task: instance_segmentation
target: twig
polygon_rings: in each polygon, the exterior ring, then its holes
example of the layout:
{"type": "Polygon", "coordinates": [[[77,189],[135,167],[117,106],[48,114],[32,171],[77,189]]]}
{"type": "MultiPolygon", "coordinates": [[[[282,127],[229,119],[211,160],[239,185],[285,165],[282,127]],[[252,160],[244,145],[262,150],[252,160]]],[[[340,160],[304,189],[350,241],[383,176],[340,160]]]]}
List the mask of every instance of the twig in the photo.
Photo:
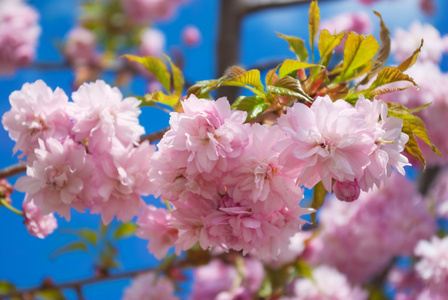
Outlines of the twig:
{"type": "Polygon", "coordinates": [[[14,176],[22,173],[26,171],[26,165],[22,163],[19,163],[5,168],[1,170],[0,171],[0,179],[2,179],[14,176]]]}
{"type": "Polygon", "coordinates": [[[81,290],[81,287],[103,281],[113,280],[126,278],[130,278],[140,274],[148,272],[154,270],[153,268],[148,268],[146,269],[138,270],[121,273],[104,275],[105,276],[98,276],[65,283],[58,284],[54,284],[49,286],[41,286],[12,292],[6,295],[0,295],[0,300],[16,297],[20,297],[25,294],[32,294],[36,293],[40,291],[49,290],[54,290],[73,289],[76,291],[81,290]]]}
{"type": "MultiPolygon", "coordinates": [[[[244,3],[244,8],[242,12],[243,16],[244,15],[268,9],[275,8],[285,7],[295,5],[304,4],[312,2],[312,0],[265,0],[251,1],[245,0],[244,3]]],[[[329,1],[331,0],[319,0],[319,2],[322,2],[329,1]]]]}

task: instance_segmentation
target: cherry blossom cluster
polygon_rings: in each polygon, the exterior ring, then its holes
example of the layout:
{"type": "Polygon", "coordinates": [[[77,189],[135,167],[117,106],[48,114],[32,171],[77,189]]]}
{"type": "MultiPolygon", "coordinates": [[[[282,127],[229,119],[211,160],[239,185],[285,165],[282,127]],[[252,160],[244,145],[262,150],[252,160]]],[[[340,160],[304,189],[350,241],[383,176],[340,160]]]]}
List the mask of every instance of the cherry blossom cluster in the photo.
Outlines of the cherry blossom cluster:
{"type": "Polygon", "coordinates": [[[0,73],[13,73],[19,67],[28,65],[33,61],[35,54],[38,38],[42,28],[37,24],[39,16],[35,9],[19,1],[4,0],[6,1],[0,1],[0,73]]]}
{"type": "Polygon", "coordinates": [[[99,54],[96,49],[97,45],[97,38],[93,32],[83,27],[79,26],[70,30],[66,38],[66,42],[64,46],[64,54],[70,64],[76,67],[86,65],[94,65],[98,63],[99,58],[99,54]]]}
{"type": "Polygon", "coordinates": [[[393,167],[402,173],[407,160],[401,153],[408,137],[401,132],[402,121],[387,116],[387,105],[381,101],[360,98],[355,107],[342,100],[334,102],[328,97],[318,97],[310,108],[298,102],[279,118],[278,125],[272,126],[246,123],[246,112],[231,110],[228,101],[223,98],[213,101],[198,99],[193,95],[182,102],[183,113],[172,112],[170,122],[171,128],[164,136],[158,145],[158,150],[153,156],[149,175],[151,183],[157,187],[155,196],[169,201],[173,213],[149,205],[138,219],[139,230],[136,235],[150,240],[148,247],[158,258],[164,257],[170,247],[175,246],[177,252],[191,248],[197,241],[203,249],[214,248],[247,252],[254,251],[261,258],[275,258],[287,249],[290,239],[305,221],[299,217],[308,211],[298,206],[303,196],[299,185],[311,188],[321,180],[328,191],[335,189],[336,193],[342,200],[349,201],[356,199],[361,189],[366,191],[385,182],[393,167]]]}
{"type": "Polygon", "coordinates": [[[395,255],[410,255],[419,240],[430,238],[436,230],[436,224],[423,199],[416,191],[413,183],[404,177],[394,173],[389,180],[387,186],[368,193],[362,193],[357,201],[353,203],[345,203],[329,198],[321,209],[320,222],[322,229],[318,237],[312,240],[309,251],[311,251],[310,260],[314,263],[321,263],[335,267],[342,272],[353,282],[364,283],[380,272],[391,260],[395,255]]]}
{"type": "Polygon", "coordinates": [[[25,201],[35,203],[41,210],[42,216],[55,212],[69,220],[71,207],[79,211],[90,209],[92,213],[100,213],[105,224],[109,223],[114,217],[124,222],[129,221],[139,213],[144,204],[141,196],[150,194],[152,189],[147,176],[155,147],[146,142],[137,144],[145,129],[139,125],[138,117],[140,113],[139,102],[136,98],[123,98],[119,90],[111,87],[102,81],[84,84],[72,94],[73,102],[69,102],[65,93],[59,87],[53,92],[42,80],[31,84],[25,83],[21,90],[13,92],[10,97],[11,110],[5,113],[2,120],[3,125],[16,144],[13,151],[21,151],[26,156],[27,174],[16,181],[15,189],[27,193],[25,201]]]}

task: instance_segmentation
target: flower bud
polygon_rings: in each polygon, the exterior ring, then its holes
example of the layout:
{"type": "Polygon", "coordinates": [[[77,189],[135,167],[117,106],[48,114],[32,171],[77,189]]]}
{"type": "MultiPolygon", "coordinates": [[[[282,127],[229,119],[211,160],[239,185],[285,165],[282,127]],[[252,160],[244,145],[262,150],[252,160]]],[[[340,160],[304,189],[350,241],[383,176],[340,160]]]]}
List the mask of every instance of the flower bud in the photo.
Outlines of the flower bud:
{"type": "Polygon", "coordinates": [[[341,182],[336,180],[333,186],[333,189],[336,196],[339,200],[347,202],[352,202],[359,198],[360,192],[360,188],[355,178],[355,181],[347,181],[341,182]]]}

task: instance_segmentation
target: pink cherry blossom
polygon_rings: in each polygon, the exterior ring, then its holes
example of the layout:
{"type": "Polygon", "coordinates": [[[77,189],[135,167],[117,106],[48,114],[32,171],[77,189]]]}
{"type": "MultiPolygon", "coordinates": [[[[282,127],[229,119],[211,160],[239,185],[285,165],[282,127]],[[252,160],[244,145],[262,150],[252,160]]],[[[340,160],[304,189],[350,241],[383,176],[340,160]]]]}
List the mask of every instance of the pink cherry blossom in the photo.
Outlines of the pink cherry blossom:
{"type": "Polygon", "coordinates": [[[193,25],[187,25],[182,31],[182,42],[188,46],[196,46],[200,43],[201,39],[201,33],[197,27],[193,25]]]}
{"type": "Polygon", "coordinates": [[[179,300],[179,298],[174,295],[174,286],[172,282],[167,278],[159,277],[152,272],[149,272],[144,274],[138,275],[132,282],[130,286],[125,289],[124,294],[122,300],[157,300],[161,299],[168,300],[179,300]]]}
{"type": "Polygon", "coordinates": [[[148,205],[139,216],[137,222],[138,228],[135,235],[144,239],[149,239],[148,248],[151,253],[159,260],[165,257],[169,248],[173,247],[177,239],[178,231],[173,225],[173,218],[170,212],[165,209],[157,208],[151,205],[148,205]]]}
{"type": "Polygon", "coordinates": [[[39,140],[39,147],[35,151],[36,159],[27,168],[27,175],[16,180],[15,188],[20,191],[28,193],[30,199],[33,199],[34,203],[41,208],[43,216],[55,211],[60,215],[70,221],[70,208],[73,207],[80,211],[89,206],[88,201],[93,198],[92,193],[88,186],[92,184],[93,160],[86,152],[83,146],[76,143],[72,139],[67,139],[62,143],[55,139],[49,138],[45,141],[39,140]]]}
{"type": "Polygon", "coordinates": [[[359,12],[357,13],[352,13],[340,14],[330,19],[323,21],[321,25],[321,29],[326,29],[333,34],[345,31],[349,32],[352,31],[356,32],[360,34],[365,34],[371,31],[371,26],[372,28],[371,22],[367,13],[363,12],[359,12]]]}
{"type": "Polygon", "coordinates": [[[361,96],[356,103],[356,109],[363,114],[370,130],[373,134],[376,148],[370,155],[370,163],[365,167],[363,176],[357,179],[357,182],[363,191],[367,191],[375,185],[378,187],[383,183],[385,184],[392,171],[392,167],[404,176],[405,172],[404,167],[410,165],[407,158],[402,153],[409,138],[408,135],[402,132],[402,128],[403,120],[392,117],[389,117],[387,104],[380,100],[369,100],[361,96]]]}
{"type": "Polygon", "coordinates": [[[263,265],[260,261],[253,258],[245,258],[242,265],[239,269],[240,275],[234,265],[227,264],[217,259],[212,260],[208,265],[197,267],[194,272],[194,278],[193,291],[190,299],[218,299],[222,300],[227,299],[235,299],[248,300],[253,299],[260,288],[264,278],[265,274],[263,265]],[[242,276],[241,281],[238,281],[238,276],[242,276]],[[237,287],[235,283],[239,284],[237,287]]]}
{"type": "Polygon", "coordinates": [[[154,188],[149,182],[147,174],[150,168],[151,157],[155,151],[155,146],[151,145],[146,141],[137,147],[129,146],[125,148],[117,149],[113,149],[112,154],[100,154],[95,156],[95,160],[97,164],[96,175],[98,183],[98,197],[92,204],[92,213],[100,213],[104,224],[109,224],[112,220],[114,216],[123,222],[128,222],[135,216],[139,214],[141,209],[144,208],[144,202],[141,197],[153,193],[154,188]]]}
{"type": "Polygon", "coordinates": [[[35,148],[39,147],[38,139],[46,140],[51,137],[60,140],[64,139],[70,134],[71,122],[65,110],[68,103],[68,99],[64,91],[58,88],[53,92],[43,81],[39,80],[31,84],[25,83],[20,91],[14,91],[9,98],[11,109],[2,116],[2,123],[4,127],[9,133],[10,138],[16,142],[13,151],[15,152],[19,150],[24,154],[33,156],[35,148]]]}
{"type": "Polygon", "coordinates": [[[380,189],[375,188],[369,193],[362,192],[358,200],[352,203],[347,203],[328,198],[321,210],[320,223],[323,228],[320,235],[311,241],[314,253],[310,260],[335,267],[352,281],[361,283],[365,282],[382,270],[395,255],[410,255],[419,240],[432,236],[436,228],[434,219],[430,214],[421,196],[417,193],[415,185],[404,177],[394,172],[389,179],[387,186],[380,189]]]}
{"type": "Polygon", "coordinates": [[[418,20],[412,23],[407,31],[397,27],[393,37],[391,50],[397,62],[400,63],[412,55],[412,53],[420,46],[422,38],[424,41],[424,45],[418,57],[418,62],[424,62],[429,61],[438,64],[442,58],[442,54],[448,52],[445,40],[447,36],[442,37],[437,29],[430,24],[421,24],[418,20]]]}
{"type": "Polygon", "coordinates": [[[221,292],[230,290],[235,279],[238,275],[236,268],[232,265],[226,264],[220,260],[216,259],[210,262],[209,264],[195,268],[194,273],[194,281],[192,289],[192,294],[190,298],[192,300],[212,299],[216,299],[216,296],[221,292]]]}
{"type": "Polygon", "coordinates": [[[370,162],[369,156],[376,147],[374,143],[373,134],[369,129],[363,115],[355,108],[343,100],[333,101],[328,96],[317,98],[310,108],[303,104],[297,103],[278,119],[278,123],[281,129],[289,135],[288,139],[280,142],[277,149],[281,152],[279,159],[285,169],[296,169],[298,176],[296,184],[311,188],[321,180],[328,192],[332,190],[332,178],[341,181],[352,181],[356,178],[360,178],[364,169],[370,162]]]}
{"type": "Polygon", "coordinates": [[[70,31],[67,35],[66,42],[64,46],[64,53],[66,57],[71,64],[75,66],[89,65],[93,65],[97,63],[99,59],[99,55],[96,50],[97,42],[96,37],[93,32],[85,28],[79,26],[70,30],[70,31]]]}
{"type": "Polygon", "coordinates": [[[40,207],[36,206],[33,201],[34,200],[25,195],[25,200],[23,203],[22,208],[25,219],[24,223],[29,233],[32,235],[42,239],[52,233],[57,227],[57,221],[52,213],[42,215],[40,207]]]}
{"type": "Polygon", "coordinates": [[[150,22],[154,20],[166,20],[172,17],[178,7],[185,0],[121,0],[122,6],[128,17],[138,23],[146,23],[150,22]]]}
{"type": "Polygon", "coordinates": [[[165,36],[163,32],[157,29],[149,28],[144,30],[141,34],[140,40],[141,40],[138,50],[139,55],[144,56],[161,56],[164,51],[166,40],[165,36]]]}
{"type": "Polygon", "coordinates": [[[448,218],[448,169],[443,169],[437,176],[433,184],[430,188],[428,192],[427,200],[432,202],[430,204],[434,206],[436,215],[443,218],[448,218]]]}
{"type": "Polygon", "coordinates": [[[446,285],[448,278],[448,238],[440,238],[436,236],[433,236],[430,241],[423,240],[418,243],[415,249],[414,254],[420,258],[420,259],[415,266],[415,269],[420,277],[425,282],[425,286],[432,292],[435,294],[441,294],[446,296],[448,293],[448,289],[446,285]]]}
{"type": "Polygon", "coordinates": [[[286,134],[282,132],[278,126],[274,126],[253,124],[251,128],[250,143],[239,160],[238,167],[236,167],[226,176],[222,180],[225,185],[230,196],[237,202],[243,202],[255,209],[262,209],[269,211],[281,209],[285,205],[290,208],[297,204],[296,199],[302,199],[302,191],[295,184],[295,178],[282,170],[282,166],[278,162],[279,153],[274,150],[274,146],[282,139],[286,138],[286,134]],[[258,205],[252,205],[258,202],[263,202],[258,205]]]}
{"type": "Polygon", "coordinates": [[[33,61],[35,55],[38,38],[42,28],[37,24],[39,16],[35,9],[19,1],[0,1],[0,73],[13,73],[16,68],[28,65],[33,61]]]}
{"type": "Polygon", "coordinates": [[[72,96],[74,103],[69,103],[69,114],[74,120],[73,132],[77,141],[82,141],[88,137],[88,146],[90,151],[94,150],[98,152],[109,151],[111,146],[117,143],[125,147],[131,144],[136,144],[143,133],[144,135],[144,128],[139,123],[138,117],[141,112],[139,108],[140,101],[133,97],[129,97],[124,99],[120,91],[116,88],[111,87],[101,80],[91,83],[84,83],[72,96]]]}
{"type": "Polygon", "coordinates": [[[161,143],[165,143],[166,147],[175,151],[175,156],[179,156],[186,159],[183,163],[179,162],[179,167],[186,167],[187,174],[194,175],[200,173],[217,173],[213,175],[219,176],[219,171],[226,171],[230,159],[239,157],[248,143],[248,137],[250,128],[250,124],[244,124],[247,115],[246,112],[231,110],[229,102],[224,97],[214,101],[203,99],[199,99],[192,94],[190,97],[181,103],[185,113],[171,113],[170,122],[171,128],[164,136],[161,143]]]}
{"type": "Polygon", "coordinates": [[[308,278],[300,278],[294,282],[294,299],[301,300],[362,300],[368,298],[368,293],[359,286],[351,284],[344,275],[340,273],[336,270],[327,266],[319,266],[312,271],[312,279],[308,278]]]}

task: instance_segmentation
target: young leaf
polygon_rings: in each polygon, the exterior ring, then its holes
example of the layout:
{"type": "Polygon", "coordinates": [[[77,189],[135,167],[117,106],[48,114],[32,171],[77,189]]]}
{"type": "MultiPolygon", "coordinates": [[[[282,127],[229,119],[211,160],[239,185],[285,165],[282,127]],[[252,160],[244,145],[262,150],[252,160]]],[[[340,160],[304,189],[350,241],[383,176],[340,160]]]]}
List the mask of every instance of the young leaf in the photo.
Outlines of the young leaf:
{"type": "Polygon", "coordinates": [[[279,77],[281,78],[285,76],[294,71],[296,71],[300,69],[318,66],[320,65],[306,63],[302,62],[296,60],[286,59],[282,64],[279,70],[279,77]]]}
{"type": "Polygon", "coordinates": [[[164,55],[164,56],[168,61],[170,64],[170,65],[172,72],[174,88],[176,95],[180,96],[182,93],[184,85],[185,84],[183,75],[181,71],[172,61],[167,55],[164,55]]]}
{"type": "Polygon", "coordinates": [[[96,232],[92,230],[87,228],[84,228],[77,231],[77,235],[87,242],[88,242],[94,246],[97,244],[97,234],[96,232]]]}
{"type": "Polygon", "coordinates": [[[132,55],[123,55],[128,59],[136,62],[141,64],[149,71],[155,76],[165,89],[166,91],[170,91],[171,80],[171,76],[169,71],[166,65],[159,59],[154,57],[148,56],[144,57],[140,57],[132,55]]]}
{"type": "Polygon", "coordinates": [[[248,97],[244,96],[241,96],[237,98],[237,100],[232,105],[232,109],[240,110],[242,111],[246,111],[248,114],[246,122],[253,119],[263,112],[269,107],[269,103],[265,102],[264,98],[257,96],[252,96],[248,97]]]}
{"type": "Polygon", "coordinates": [[[423,46],[424,41],[422,38],[420,47],[415,50],[412,55],[400,64],[397,68],[401,71],[403,72],[413,66],[416,61],[419,54],[420,53],[423,46]]]}
{"type": "Polygon", "coordinates": [[[379,71],[379,72],[376,79],[372,84],[369,89],[369,90],[374,89],[378,87],[383,85],[400,81],[406,81],[411,82],[414,86],[418,86],[417,85],[413,79],[409,76],[401,72],[398,68],[394,67],[386,67],[379,71]]]}
{"type": "Polygon", "coordinates": [[[11,293],[17,290],[15,286],[13,284],[6,281],[0,281],[0,295],[6,295],[11,293]]]}
{"type": "Polygon", "coordinates": [[[87,252],[88,250],[87,246],[86,245],[84,242],[78,241],[80,242],[74,242],[61,247],[55,251],[50,255],[50,260],[54,259],[59,256],[66,253],[77,251],[83,251],[87,252]]]}
{"type": "Polygon", "coordinates": [[[381,15],[378,12],[374,11],[375,15],[377,15],[380,19],[380,24],[381,30],[380,34],[381,46],[379,50],[378,54],[372,67],[370,71],[360,84],[365,84],[369,82],[380,70],[385,65],[390,53],[391,45],[390,33],[383,20],[381,15]]]}
{"type": "MultiPolygon", "coordinates": [[[[324,203],[325,197],[327,193],[327,192],[321,180],[319,183],[315,185],[313,189],[313,193],[312,202],[310,207],[316,210],[317,211],[324,203]]],[[[312,213],[311,214],[311,219],[314,225],[316,225],[316,212],[312,213]]]]}
{"type": "Polygon", "coordinates": [[[318,6],[317,1],[312,1],[310,5],[309,14],[309,23],[310,41],[311,51],[312,61],[314,64],[314,44],[315,38],[317,35],[319,31],[320,19],[320,11],[318,6]]]}
{"type": "Polygon", "coordinates": [[[275,95],[284,96],[289,96],[297,98],[304,102],[312,103],[313,99],[303,91],[300,81],[292,77],[286,76],[277,81],[274,85],[267,86],[268,92],[275,95]]]}
{"type": "Polygon", "coordinates": [[[350,32],[347,37],[344,50],[343,61],[343,70],[342,74],[335,79],[335,82],[341,82],[345,81],[353,76],[356,72],[358,70],[368,64],[375,55],[379,49],[379,45],[375,38],[371,35],[365,36],[350,32]]]}
{"type": "Polygon", "coordinates": [[[42,290],[37,293],[38,297],[47,300],[65,300],[65,298],[61,291],[57,289],[44,289],[46,290],[42,290]]]}
{"type": "Polygon", "coordinates": [[[424,123],[418,116],[413,115],[413,111],[419,111],[429,105],[424,105],[424,107],[417,108],[412,111],[408,109],[402,105],[398,103],[388,103],[388,115],[393,117],[398,118],[403,120],[403,127],[402,131],[409,136],[409,140],[406,146],[405,151],[412,156],[416,158],[421,162],[423,166],[426,166],[425,161],[422,155],[416,139],[418,137],[431,147],[433,151],[439,155],[441,155],[440,151],[437,148],[430,140],[424,123]]]}
{"type": "Polygon", "coordinates": [[[260,71],[256,69],[251,70],[247,71],[237,66],[233,66],[228,68],[218,84],[223,85],[229,84],[231,82],[238,82],[247,85],[255,87],[258,91],[263,91],[263,87],[260,76],[260,71]]]}
{"type": "Polygon", "coordinates": [[[157,91],[151,95],[151,101],[154,101],[171,106],[172,106],[176,105],[179,101],[180,100],[180,96],[176,94],[168,95],[167,95],[160,91],[157,91]]]}
{"type": "Polygon", "coordinates": [[[129,237],[133,235],[137,227],[137,225],[133,223],[129,222],[127,223],[121,223],[115,230],[113,234],[113,239],[120,239],[129,237]]]}
{"type": "Polygon", "coordinates": [[[289,45],[289,49],[294,53],[295,53],[299,61],[304,62],[308,60],[309,55],[307,50],[305,44],[304,40],[301,39],[296,37],[286,35],[279,33],[277,33],[277,35],[287,41],[289,45]]]}
{"type": "Polygon", "coordinates": [[[296,269],[298,274],[306,278],[313,279],[311,267],[307,264],[307,262],[302,259],[298,259],[296,263],[296,269]]]}
{"type": "Polygon", "coordinates": [[[217,85],[218,81],[218,80],[213,79],[215,80],[208,80],[200,81],[195,84],[188,89],[187,91],[188,97],[192,94],[196,95],[199,98],[206,98],[210,92],[214,89],[212,88],[217,85]]]}
{"type": "Polygon", "coordinates": [[[409,137],[409,139],[405,146],[405,150],[404,151],[411,156],[419,160],[423,167],[426,168],[426,162],[422,154],[415,136],[414,135],[412,131],[412,127],[407,122],[403,122],[402,132],[407,134],[409,137]]]}
{"type": "Polygon", "coordinates": [[[268,71],[265,78],[265,82],[266,86],[271,85],[279,79],[279,77],[276,73],[280,65],[278,65],[278,66],[268,71]]]}
{"type": "Polygon", "coordinates": [[[340,44],[346,33],[344,32],[339,33],[335,35],[333,35],[327,30],[325,29],[320,32],[318,47],[320,55],[320,59],[319,64],[326,66],[329,64],[334,48],[340,44]]]}

